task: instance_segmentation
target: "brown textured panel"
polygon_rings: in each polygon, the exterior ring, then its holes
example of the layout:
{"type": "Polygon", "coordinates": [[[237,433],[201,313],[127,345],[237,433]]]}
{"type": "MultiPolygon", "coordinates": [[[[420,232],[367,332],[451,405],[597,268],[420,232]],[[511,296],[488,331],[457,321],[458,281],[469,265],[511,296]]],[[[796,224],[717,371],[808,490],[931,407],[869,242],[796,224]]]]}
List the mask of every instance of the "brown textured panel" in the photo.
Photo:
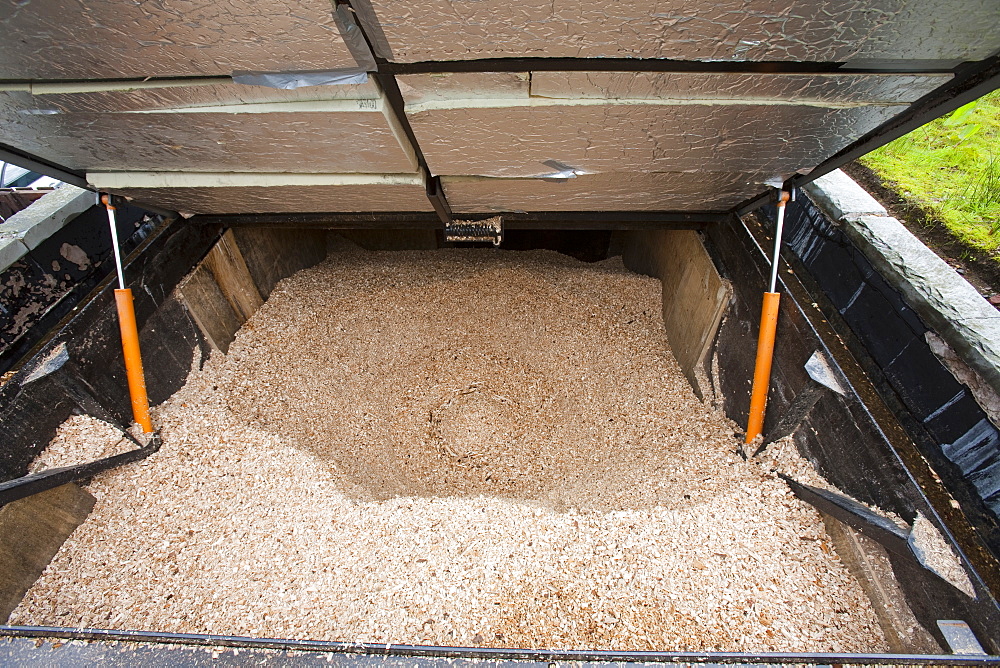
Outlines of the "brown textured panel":
{"type": "Polygon", "coordinates": [[[412,172],[415,168],[391,129],[377,100],[331,101],[337,111],[280,111],[280,103],[258,113],[234,113],[247,110],[245,105],[235,105],[232,109],[179,113],[168,111],[144,113],[73,112],[63,113],[49,96],[31,96],[19,93],[0,93],[0,141],[73,169],[93,171],[105,170],[254,171],[377,173],[412,172]],[[36,113],[43,110],[61,113],[36,113]]]}
{"type": "Polygon", "coordinates": [[[764,187],[754,183],[752,175],[715,173],[651,173],[647,174],[609,173],[582,176],[560,182],[536,179],[518,179],[443,177],[442,182],[448,200],[456,213],[520,211],[670,210],[726,210],[750,196],[761,192],[764,187]]]}
{"type": "Polygon", "coordinates": [[[201,2],[161,0],[122,2],[115,0],[34,0],[0,4],[0,32],[6,37],[0,41],[0,78],[23,79],[59,79],[199,75],[227,75],[240,70],[279,71],[324,70],[356,66],[340,36],[329,0],[302,0],[290,3],[267,0],[234,0],[230,2],[201,2]]]}
{"type": "Polygon", "coordinates": [[[401,92],[408,105],[436,100],[467,99],[500,99],[525,98],[530,95],[536,73],[522,72],[518,73],[453,73],[402,75],[396,77],[401,92]]]}
{"type": "Polygon", "coordinates": [[[544,57],[637,57],[687,60],[818,61],[850,61],[876,59],[978,60],[1000,48],[1000,8],[994,0],[965,0],[955,3],[926,0],[809,0],[792,4],[786,0],[717,0],[709,3],[692,0],[622,0],[614,3],[486,0],[477,1],[431,0],[419,4],[402,0],[375,0],[371,1],[398,62],[521,56],[544,57]]]}
{"type": "Polygon", "coordinates": [[[729,172],[751,172],[786,177],[800,169],[811,168],[892,116],[894,107],[826,108],[802,105],[706,104],[665,105],[562,104],[556,106],[440,109],[407,114],[431,170],[434,174],[531,177],[553,172],[542,163],[552,159],[586,172],[699,170],[729,172]]]}
{"type": "Polygon", "coordinates": [[[432,210],[421,185],[346,185],[342,186],[298,186],[183,188],[115,188],[113,192],[133,198],[138,202],[186,213],[205,214],[248,213],[337,212],[398,211],[428,211],[432,210]]]}

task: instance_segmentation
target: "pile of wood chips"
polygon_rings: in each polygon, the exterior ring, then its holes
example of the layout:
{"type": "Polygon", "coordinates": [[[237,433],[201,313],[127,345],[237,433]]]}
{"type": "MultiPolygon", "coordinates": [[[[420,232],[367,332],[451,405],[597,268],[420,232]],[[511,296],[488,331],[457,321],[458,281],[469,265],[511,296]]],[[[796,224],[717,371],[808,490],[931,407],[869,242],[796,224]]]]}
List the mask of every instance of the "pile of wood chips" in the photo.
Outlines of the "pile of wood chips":
{"type": "Polygon", "coordinates": [[[103,421],[84,415],[73,415],[61,425],[56,435],[43,452],[38,455],[29,467],[29,473],[35,473],[48,469],[81,464],[123,453],[136,448],[135,444],[125,438],[117,428],[103,421]]]}
{"type": "MultiPolygon", "coordinates": [[[[241,331],[227,356],[216,354],[153,414],[164,447],[146,460],[100,476],[90,487],[98,502],[12,616],[11,623],[400,643],[635,650],[812,651],[886,651],[870,602],[833,551],[818,514],[795,498],[766,462],[744,462],[736,453],[735,424],[694,396],[668,349],[661,318],[659,281],[627,272],[617,259],[590,266],[546,251],[461,250],[375,253],[355,250],[331,254],[326,262],[283,281],[241,331]]],[[[793,468],[808,467],[791,448],[780,456],[793,468]]]]}

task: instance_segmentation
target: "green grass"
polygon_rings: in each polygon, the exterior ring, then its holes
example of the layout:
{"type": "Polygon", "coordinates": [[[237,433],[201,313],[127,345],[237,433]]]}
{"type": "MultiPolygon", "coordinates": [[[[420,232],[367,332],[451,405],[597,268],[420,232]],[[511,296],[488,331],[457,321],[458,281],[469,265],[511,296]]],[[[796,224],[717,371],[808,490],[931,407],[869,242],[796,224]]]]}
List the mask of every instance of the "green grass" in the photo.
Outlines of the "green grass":
{"type": "Polygon", "coordinates": [[[943,118],[934,121],[863,157],[860,161],[878,174],[885,184],[938,218],[961,243],[973,249],[984,251],[1000,263],[1000,130],[1000,91],[995,91],[943,118]]]}

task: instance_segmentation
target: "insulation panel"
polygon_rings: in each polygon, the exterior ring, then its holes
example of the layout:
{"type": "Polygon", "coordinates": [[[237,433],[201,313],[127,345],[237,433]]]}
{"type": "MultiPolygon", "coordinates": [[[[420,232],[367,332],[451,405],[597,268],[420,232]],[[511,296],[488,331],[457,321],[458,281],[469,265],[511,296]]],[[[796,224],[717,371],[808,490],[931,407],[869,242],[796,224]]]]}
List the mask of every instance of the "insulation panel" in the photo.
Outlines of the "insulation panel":
{"type": "Polygon", "coordinates": [[[446,102],[458,99],[480,100],[528,98],[531,94],[532,79],[539,73],[520,72],[522,73],[445,73],[410,75],[398,75],[396,79],[407,106],[437,102],[446,102]]]}
{"type": "Polygon", "coordinates": [[[43,2],[27,0],[0,4],[0,32],[8,37],[0,41],[0,79],[63,79],[164,77],[202,75],[228,75],[240,70],[275,71],[323,70],[356,67],[355,60],[341,38],[329,0],[302,0],[293,4],[271,0],[233,0],[229,2],[200,2],[161,0],[123,2],[116,0],[47,0],[43,2]]]}
{"type": "Polygon", "coordinates": [[[995,0],[967,0],[959,7],[937,0],[807,0],[793,4],[785,0],[717,0],[709,3],[692,0],[622,0],[615,3],[487,0],[429,0],[420,4],[401,0],[372,0],[372,5],[397,62],[513,57],[624,57],[711,61],[823,61],[844,62],[917,60],[934,61],[981,60],[997,50],[1000,31],[1000,7],[995,0]]]}
{"type": "Polygon", "coordinates": [[[670,172],[704,169],[711,171],[764,173],[763,180],[808,169],[925,94],[950,80],[950,75],[799,75],[747,74],[534,72],[493,74],[434,74],[399,76],[412,127],[434,174],[518,177],[542,176],[555,171],[542,163],[553,160],[585,172],[643,171],[670,172]]]}
{"type": "Polygon", "coordinates": [[[228,103],[232,95],[247,87],[233,86],[220,87],[160,90],[129,93],[90,93],[78,95],[33,96],[23,93],[0,93],[0,141],[76,170],[156,170],[302,172],[399,173],[416,171],[416,160],[389,121],[381,99],[304,99],[275,92],[273,99],[254,93],[258,101],[251,103],[228,103]],[[167,108],[160,104],[182,99],[188,89],[192,96],[183,107],[167,108]],[[200,106],[221,97],[224,104],[200,106]]]}
{"type": "Polygon", "coordinates": [[[800,169],[810,169],[899,111],[897,107],[881,106],[830,108],[802,105],[716,104],[607,104],[597,99],[584,104],[578,101],[540,106],[498,106],[431,110],[407,114],[431,171],[436,174],[532,177],[554,172],[543,163],[553,160],[587,173],[634,171],[655,172],[698,170],[729,172],[764,172],[770,176],[788,176],[800,169]]]}
{"type": "Polygon", "coordinates": [[[627,210],[646,211],[724,211],[740,203],[747,197],[763,190],[762,186],[754,184],[754,175],[702,172],[698,173],[613,173],[584,175],[562,181],[534,179],[513,179],[470,177],[442,177],[442,186],[455,214],[468,213],[535,211],[619,211],[627,210]]]}
{"type": "Polygon", "coordinates": [[[432,211],[423,186],[418,178],[416,183],[380,183],[333,185],[266,185],[206,187],[202,185],[181,187],[106,187],[110,192],[165,209],[190,214],[291,213],[316,212],[369,212],[432,211]]]}

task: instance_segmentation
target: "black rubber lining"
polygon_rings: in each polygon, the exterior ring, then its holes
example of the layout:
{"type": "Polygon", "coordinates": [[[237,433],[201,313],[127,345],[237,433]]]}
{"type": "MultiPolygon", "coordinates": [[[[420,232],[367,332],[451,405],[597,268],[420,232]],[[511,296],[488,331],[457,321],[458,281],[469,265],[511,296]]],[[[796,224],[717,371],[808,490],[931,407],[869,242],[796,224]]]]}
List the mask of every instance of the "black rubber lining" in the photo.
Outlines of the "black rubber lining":
{"type": "Polygon", "coordinates": [[[923,335],[929,330],[898,292],[875,269],[859,249],[804,195],[786,208],[786,244],[826,294],[827,300],[861,345],[851,347],[885,399],[894,409],[912,438],[968,512],[977,516],[994,555],[1000,552],[1000,433],[976,402],[968,388],[957,381],[932,352],[923,335]]]}

